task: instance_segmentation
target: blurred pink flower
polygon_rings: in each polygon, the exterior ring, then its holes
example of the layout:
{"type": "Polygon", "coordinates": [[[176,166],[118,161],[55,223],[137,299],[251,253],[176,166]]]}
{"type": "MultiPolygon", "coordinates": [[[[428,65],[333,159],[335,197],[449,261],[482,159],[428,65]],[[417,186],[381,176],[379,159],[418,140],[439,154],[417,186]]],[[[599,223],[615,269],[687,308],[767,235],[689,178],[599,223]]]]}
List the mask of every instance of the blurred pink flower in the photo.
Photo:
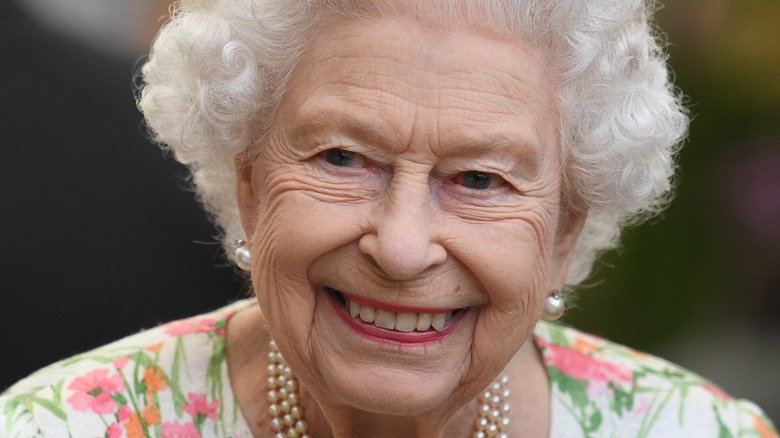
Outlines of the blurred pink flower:
{"type": "Polygon", "coordinates": [[[169,323],[164,326],[165,332],[172,336],[179,336],[194,333],[204,333],[215,332],[222,336],[225,335],[225,328],[217,328],[217,324],[219,321],[230,317],[235,312],[226,312],[226,313],[212,317],[197,317],[169,323]]]}
{"type": "Polygon", "coordinates": [[[644,398],[639,398],[637,404],[637,405],[633,412],[636,414],[641,414],[645,413],[648,409],[649,405],[648,401],[644,398]]]}
{"type": "Polygon", "coordinates": [[[202,438],[193,422],[180,424],[178,420],[174,420],[176,421],[164,423],[162,427],[163,431],[161,438],[202,438]]]}
{"type": "Polygon", "coordinates": [[[120,369],[124,367],[128,362],[129,361],[129,357],[128,356],[124,356],[124,357],[117,359],[113,361],[113,366],[114,364],[115,368],[120,369]]]}
{"type": "Polygon", "coordinates": [[[196,417],[200,414],[204,415],[207,418],[216,419],[218,414],[217,410],[220,404],[219,399],[211,403],[208,403],[205,394],[200,394],[188,393],[189,404],[182,405],[183,410],[194,417],[196,417]]]}
{"type": "Polygon", "coordinates": [[[75,392],[67,400],[72,406],[76,410],[83,412],[90,410],[97,414],[110,414],[114,412],[117,404],[111,395],[126,390],[122,377],[118,374],[108,377],[108,370],[102,369],[97,369],[73,380],[67,388],[75,392]]]}
{"type": "Polygon", "coordinates": [[[541,338],[535,340],[544,347],[546,351],[546,361],[557,368],[564,374],[575,378],[581,381],[588,381],[618,383],[629,383],[633,381],[633,374],[631,370],[610,362],[602,361],[578,351],[552,344],[541,338]]]}
{"type": "Polygon", "coordinates": [[[128,405],[124,405],[117,413],[117,415],[118,421],[123,423],[129,419],[130,413],[130,409],[128,405]]]}
{"type": "Polygon", "coordinates": [[[724,400],[730,400],[730,396],[718,388],[711,385],[706,384],[701,386],[704,390],[724,400]]]}
{"type": "Polygon", "coordinates": [[[106,432],[107,437],[110,438],[120,438],[122,434],[122,430],[121,426],[117,423],[112,423],[106,432]]]}

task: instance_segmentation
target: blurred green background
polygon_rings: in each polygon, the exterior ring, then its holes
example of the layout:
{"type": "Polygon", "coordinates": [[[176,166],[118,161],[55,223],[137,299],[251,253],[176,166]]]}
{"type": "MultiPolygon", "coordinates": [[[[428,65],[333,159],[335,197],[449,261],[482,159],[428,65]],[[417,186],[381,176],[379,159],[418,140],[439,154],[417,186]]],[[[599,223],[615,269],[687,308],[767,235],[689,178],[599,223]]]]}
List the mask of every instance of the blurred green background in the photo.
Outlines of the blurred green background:
{"type": "Polygon", "coordinates": [[[596,266],[594,274],[577,296],[576,308],[563,317],[568,324],[667,358],[692,369],[718,383],[734,396],[750,398],[763,407],[777,424],[780,416],[780,215],[780,0],[670,0],[657,14],[657,22],[668,36],[670,59],[678,86],[685,92],[693,119],[688,140],[680,153],[677,197],[665,213],[651,222],[624,232],[622,249],[606,254],[596,266]]]}

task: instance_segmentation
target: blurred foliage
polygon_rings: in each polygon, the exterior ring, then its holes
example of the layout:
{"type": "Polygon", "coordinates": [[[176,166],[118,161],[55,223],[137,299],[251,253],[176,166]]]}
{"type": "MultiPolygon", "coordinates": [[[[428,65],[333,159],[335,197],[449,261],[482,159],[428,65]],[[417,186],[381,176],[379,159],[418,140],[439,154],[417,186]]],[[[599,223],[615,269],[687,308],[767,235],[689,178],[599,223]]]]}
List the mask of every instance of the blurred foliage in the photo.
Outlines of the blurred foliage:
{"type": "Polygon", "coordinates": [[[690,327],[742,321],[779,327],[780,305],[780,107],[780,2],[776,0],[672,0],[656,14],[656,22],[668,34],[670,60],[678,86],[685,92],[693,119],[689,138],[680,154],[677,198],[662,216],[644,225],[624,232],[622,248],[603,257],[585,288],[578,294],[576,306],[564,319],[568,324],[650,352],[690,327]]]}

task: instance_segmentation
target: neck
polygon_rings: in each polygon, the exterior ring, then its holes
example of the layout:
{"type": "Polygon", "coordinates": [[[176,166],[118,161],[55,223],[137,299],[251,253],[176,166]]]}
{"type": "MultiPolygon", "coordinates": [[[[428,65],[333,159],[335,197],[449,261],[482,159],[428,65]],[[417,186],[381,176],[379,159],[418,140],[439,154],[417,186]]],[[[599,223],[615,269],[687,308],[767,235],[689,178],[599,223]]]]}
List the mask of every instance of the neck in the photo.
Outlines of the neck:
{"type": "Polygon", "coordinates": [[[306,396],[307,416],[312,412],[310,424],[310,436],[317,437],[350,438],[355,437],[393,438],[401,436],[413,438],[418,437],[468,437],[473,434],[476,408],[476,402],[468,403],[453,413],[447,412],[431,412],[413,416],[405,416],[385,415],[357,410],[350,407],[331,407],[319,406],[311,396],[306,396]]]}

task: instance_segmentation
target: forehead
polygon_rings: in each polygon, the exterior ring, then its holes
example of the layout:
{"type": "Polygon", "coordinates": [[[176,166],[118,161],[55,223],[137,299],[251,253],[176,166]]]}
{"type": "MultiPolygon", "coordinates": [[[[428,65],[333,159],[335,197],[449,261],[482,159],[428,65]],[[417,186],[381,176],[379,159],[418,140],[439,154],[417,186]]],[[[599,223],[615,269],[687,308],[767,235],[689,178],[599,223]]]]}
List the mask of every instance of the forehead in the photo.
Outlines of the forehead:
{"type": "Polygon", "coordinates": [[[533,49],[519,44],[482,35],[471,30],[450,29],[441,31],[420,25],[415,20],[400,17],[393,19],[330,21],[320,27],[294,73],[289,90],[280,109],[281,115],[299,132],[338,127],[381,140],[393,149],[404,150],[417,142],[440,148],[450,145],[476,145],[487,143],[513,144],[538,151],[556,143],[557,119],[551,81],[543,57],[533,49]]]}

